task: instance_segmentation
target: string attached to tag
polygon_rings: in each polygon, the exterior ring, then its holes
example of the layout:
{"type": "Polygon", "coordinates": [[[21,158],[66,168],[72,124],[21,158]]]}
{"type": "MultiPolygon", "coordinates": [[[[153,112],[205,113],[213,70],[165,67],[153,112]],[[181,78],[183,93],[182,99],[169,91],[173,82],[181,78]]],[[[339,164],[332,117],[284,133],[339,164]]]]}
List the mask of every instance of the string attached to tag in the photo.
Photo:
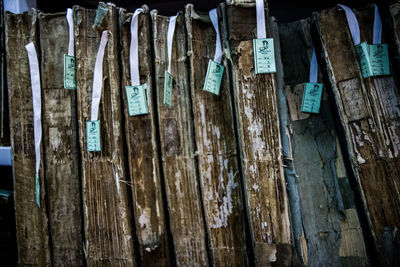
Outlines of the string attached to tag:
{"type": "Polygon", "coordinates": [[[143,9],[139,8],[137,9],[136,9],[132,17],[131,22],[131,29],[130,27],[131,33],[130,51],[129,55],[130,63],[131,84],[132,86],[139,85],[140,83],[139,66],[138,43],[138,15],[143,12],[143,9]]]}
{"type": "Polygon", "coordinates": [[[171,107],[172,105],[172,91],[173,77],[171,73],[172,50],[172,48],[174,33],[176,24],[176,20],[179,14],[178,12],[178,14],[169,18],[169,21],[167,33],[167,45],[168,63],[168,67],[166,71],[165,70],[164,83],[164,96],[163,103],[171,107]]]}
{"type": "Polygon", "coordinates": [[[374,4],[374,17],[373,36],[373,44],[381,44],[382,34],[382,23],[378,8],[376,4],[374,4]]]}
{"type": "Polygon", "coordinates": [[[257,39],[266,38],[266,32],[265,19],[264,0],[256,0],[256,8],[257,26],[257,39]]]}
{"type": "Polygon", "coordinates": [[[214,60],[209,60],[205,81],[203,86],[203,90],[219,95],[220,88],[223,76],[224,70],[224,66],[220,64],[222,59],[222,54],[223,54],[219,29],[217,9],[213,9],[209,11],[209,16],[216,33],[216,40],[214,60]]]}
{"type": "Polygon", "coordinates": [[[74,56],[74,32],[73,15],[73,11],[70,7],[69,9],[68,7],[66,16],[69,28],[69,37],[68,54],[70,56],[74,56]]]}
{"type": "Polygon", "coordinates": [[[309,80],[310,83],[317,83],[318,81],[318,65],[316,57],[315,47],[313,45],[312,55],[310,63],[310,67],[309,80]]]}
{"type": "Polygon", "coordinates": [[[40,208],[40,184],[39,179],[40,157],[40,147],[42,136],[41,111],[41,90],[40,77],[39,64],[36,50],[33,42],[32,42],[25,46],[27,51],[29,63],[31,80],[32,94],[34,125],[34,131],[35,153],[35,176],[36,198],[36,203],[40,208]]]}
{"type": "Polygon", "coordinates": [[[338,4],[345,12],[348,24],[348,26],[350,30],[354,45],[356,46],[360,44],[360,31],[358,21],[353,11],[348,7],[344,5],[338,4]]]}

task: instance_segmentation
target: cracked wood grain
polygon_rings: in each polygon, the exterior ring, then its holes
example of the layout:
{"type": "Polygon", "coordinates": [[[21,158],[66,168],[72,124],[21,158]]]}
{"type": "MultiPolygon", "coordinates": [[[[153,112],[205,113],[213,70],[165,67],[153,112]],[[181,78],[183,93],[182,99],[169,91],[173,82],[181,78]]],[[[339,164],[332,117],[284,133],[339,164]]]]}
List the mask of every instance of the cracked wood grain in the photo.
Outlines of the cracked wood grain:
{"type": "Polygon", "coordinates": [[[156,84],[156,95],[159,125],[162,162],[172,237],[178,266],[185,265],[208,266],[208,259],[206,245],[206,234],[202,209],[198,178],[196,167],[193,122],[191,111],[189,75],[187,61],[186,37],[183,12],[179,12],[176,25],[172,47],[171,73],[174,78],[172,92],[172,108],[163,104],[164,82],[164,72],[167,68],[168,61],[167,48],[167,33],[169,18],[164,16],[158,15],[156,10],[151,12],[153,32],[153,41],[156,84]]]}
{"type": "Polygon", "coordinates": [[[45,157],[44,165],[45,169],[47,195],[49,200],[49,223],[51,234],[53,257],[52,261],[55,266],[80,266],[84,264],[83,245],[81,192],[79,170],[78,139],[76,111],[76,91],[63,89],[63,82],[64,54],[67,54],[68,46],[68,25],[64,12],[55,14],[39,14],[40,45],[41,51],[41,75],[43,98],[43,142],[45,157]]]}
{"type": "Polygon", "coordinates": [[[146,84],[146,92],[149,114],[137,116],[129,116],[127,105],[125,86],[131,86],[129,56],[129,50],[131,37],[130,29],[132,14],[121,9],[119,13],[119,24],[120,28],[122,87],[123,94],[125,121],[125,136],[128,149],[128,153],[129,171],[132,185],[133,209],[134,218],[139,246],[139,261],[145,266],[168,266],[171,259],[168,244],[166,220],[162,195],[162,188],[159,157],[160,153],[157,143],[156,115],[153,77],[153,73],[151,53],[150,19],[147,6],[143,6],[144,12],[138,16],[139,67],[140,79],[142,84],[146,84]]]}
{"type": "Polygon", "coordinates": [[[130,209],[128,204],[127,187],[129,176],[125,168],[123,149],[121,96],[118,49],[118,31],[117,8],[112,4],[107,4],[100,3],[98,9],[97,32],[93,26],[95,21],[96,11],[75,6],[74,10],[75,18],[75,41],[77,76],[77,103],[82,175],[82,186],[84,217],[85,248],[85,255],[89,266],[135,266],[136,262],[134,256],[130,209]],[[99,110],[99,116],[101,131],[101,152],[86,152],[86,121],[90,120],[90,114],[94,65],[102,30],[109,30],[109,38],[105,50],[103,65],[103,76],[102,93],[99,110]]]}
{"type": "MultiPolygon", "coordinates": [[[[281,145],[276,90],[276,83],[274,74],[266,74],[256,75],[254,71],[253,48],[252,40],[256,37],[256,8],[248,8],[235,5],[227,5],[227,20],[229,35],[223,38],[230,41],[235,109],[238,128],[239,144],[245,189],[246,206],[250,223],[251,238],[255,248],[255,254],[256,260],[260,266],[269,265],[273,263],[284,265],[291,265],[291,236],[288,205],[282,164],[281,145]]],[[[268,9],[265,13],[268,19],[268,9]]]]}
{"type": "Polygon", "coordinates": [[[196,13],[193,6],[189,4],[186,8],[186,26],[188,34],[188,51],[190,67],[190,82],[193,107],[195,135],[198,158],[198,164],[205,216],[210,240],[210,246],[213,266],[246,266],[248,263],[246,247],[244,212],[242,193],[241,175],[239,171],[236,142],[233,119],[233,112],[230,80],[231,76],[227,66],[226,57],[221,63],[226,67],[220,90],[220,95],[215,95],[202,90],[207,72],[208,61],[214,59],[216,35],[208,14],[196,13]]]}
{"type": "Polygon", "coordinates": [[[10,128],[11,144],[13,152],[14,192],[17,243],[18,249],[18,265],[23,266],[51,266],[48,226],[46,207],[43,162],[43,149],[41,155],[41,163],[39,172],[40,190],[40,207],[36,205],[35,172],[35,155],[31,80],[28,57],[24,46],[33,41],[39,58],[40,50],[38,43],[37,20],[37,10],[30,10],[32,12],[15,15],[10,13],[6,13],[6,48],[7,76],[10,110],[10,128]]]}
{"type": "MultiPolygon", "coordinates": [[[[394,177],[399,177],[398,141],[396,132],[398,132],[398,94],[397,87],[390,76],[362,79],[344,13],[341,9],[333,8],[315,15],[314,19],[320,36],[320,40],[323,50],[323,62],[326,66],[330,84],[333,90],[342,125],[346,135],[346,142],[348,147],[354,173],[361,191],[365,210],[367,214],[381,265],[388,266],[391,260],[387,253],[388,249],[385,239],[385,234],[391,229],[398,228],[400,224],[400,213],[399,180],[394,177]]],[[[356,11],[360,24],[361,40],[371,42],[370,34],[372,33],[373,14],[371,10],[366,9],[362,11],[356,11]]],[[[389,249],[393,249],[396,245],[392,243],[389,249]]]]}

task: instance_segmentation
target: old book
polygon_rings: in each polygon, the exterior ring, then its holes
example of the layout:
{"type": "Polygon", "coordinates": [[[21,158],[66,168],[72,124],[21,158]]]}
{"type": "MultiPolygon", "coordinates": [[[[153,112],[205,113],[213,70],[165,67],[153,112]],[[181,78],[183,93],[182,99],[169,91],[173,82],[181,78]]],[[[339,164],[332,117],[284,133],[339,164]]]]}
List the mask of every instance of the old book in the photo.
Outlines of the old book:
{"type": "MultiPolygon", "coordinates": [[[[365,266],[367,262],[364,242],[360,224],[355,207],[354,197],[349,182],[339,144],[325,86],[320,110],[318,114],[302,113],[301,107],[304,83],[309,82],[310,64],[313,47],[309,30],[309,20],[302,20],[285,24],[279,24],[279,33],[277,22],[271,21],[271,28],[275,41],[279,76],[277,74],[279,112],[281,120],[281,132],[286,180],[289,188],[288,192],[291,210],[291,218],[296,249],[305,265],[314,266],[365,266]]],[[[322,82],[321,76],[319,82],[322,82]]]]}
{"type": "MultiPolygon", "coordinates": [[[[400,215],[399,180],[395,177],[399,177],[399,149],[398,132],[399,100],[397,87],[391,75],[364,79],[363,80],[344,12],[340,9],[334,8],[314,15],[314,19],[316,28],[320,36],[318,40],[322,51],[322,60],[329,85],[333,93],[340,118],[342,130],[344,131],[351,164],[361,195],[373,236],[373,243],[378,251],[380,265],[392,265],[398,248],[396,244],[395,231],[400,225],[400,215]]],[[[370,10],[356,12],[360,21],[361,41],[372,42],[369,32],[372,32],[373,14],[370,10]],[[367,16],[365,12],[370,12],[367,16]]]]}
{"type": "Polygon", "coordinates": [[[46,190],[48,202],[49,225],[51,233],[52,259],[54,265],[61,265],[78,266],[83,264],[84,260],[83,250],[82,213],[80,178],[79,172],[78,135],[76,112],[76,90],[69,90],[64,88],[64,54],[68,54],[69,33],[66,12],[53,14],[39,14],[39,25],[41,57],[41,76],[43,112],[43,142],[45,158],[44,163],[46,182],[46,190]]]}
{"type": "Polygon", "coordinates": [[[10,146],[10,138],[9,115],[9,110],[8,93],[6,81],[6,59],[5,36],[5,15],[3,5],[0,5],[0,13],[2,14],[0,17],[0,24],[2,25],[2,29],[0,32],[0,49],[2,53],[0,57],[0,114],[0,146],[10,146]]]}
{"type": "Polygon", "coordinates": [[[381,16],[383,26],[383,30],[385,34],[385,38],[388,42],[389,46],[390,59],[395,71],[392,75],[396,76],[399,81],[400,77],[399,75],[400,71],[400,2],[396,1],[390,5],[385,4],[383,5],[379,5],[379,9],[381,16]]]}
{"type": "Polygon", "coordinates": [[[35,152],[32,92],[30,70],[27,53],[24,46],[33,41],[38,57],[40,53],[40,48],[38,44],[37,19],[37,11],[33,9],[30,13],[16,14],[6,13],[6,44],[7,78],[10,108],[10,132],[13,155],[14,193],[16,227],[19,265],[51,266],[49,242],[48,225],[45,196],[45,181],[43,165],[43,152],[41,159],[41,163],[39,171],[40,197],[40,208],[36,202],[35,169],[35,152]]]}
{"type": "Polygon", "coordinates": [[[198,178],[196,167],[193,122],[190,99],[190,92],[189,75],[187,62],[186,37],[183,12],[178,13],[172,45],[171,60],[171,73],[173,77],[171,96],[171,106],[164,104],[164,92],[165,72],[168,68],[167,36],[169,17],[158,15],[156,10],[151,12],[153,35],[153,40],[156,86],[155,98],[157,106],[163,173],[165,181],[165,188],[169,214],[172,239],[175,248],[176,260],[179,265],[191,265],[208,266],[208,261],[206,243],[206,233],[204,224],[198,178]]]}
{"type": "MultiPolygon", "coordinates": [[[[255,257],[258,265],[263,266],[274,263],[282,265],[291,265],[292,251],[288,201],[286,191],[282,161],[278,111],[276,95],[276,83],[274,74],[255,74],[254,66],[253,41],[256,36],[256,10],[254,2],[250,4],[246,1],[229,1],[226,8],[227,18],[224,23],[228,26],[228,36],[223,36],[225,42],[229,40],[231,54],[228,57],[232,65],[234,101],[239,140],[239,147],[241,158],[240,162],[243,173],[245,195],[251,235],[251,240],[255,250],[255,257]]],[[[268,9],[265,8],[266,22],[268,19],[268,9]]]]}
{"type": "MultiPolygon", "coordinates": [[[[209,61],[214,59],[216,47],[216,33],[210,18],[209,14],[196,12],[190,3],[185,9],[189,61],[190,65],[190,87],[193,106],[195,143],[197,150],[199,175],[206,223],[210,241],[210,250],[212,264],[216,266],[244,266],[248,264],[245,233],[245,215],[243,201],[241,177],[239,170],[237,147],[237,141],[234,128],[230,72],[227,67],[227,60],[225,56],[221,63],[224,68],[222,81],[219,90],[219,95],[203,90],[207,72],[209,61]]],[[[222,32],[222,17],[219,15],[218,26],[222,32]]]]}
{"type": "Polygon", "coordinates": [[[170,262],[170,252],[168,241],[166,218],[164,207],[164,200],[162,196],[162,188],[160,166],[160,152],[158,147],[157,112],[155,105],[155,90],[153,82],[153,73],[151,52],[150,19],[147,6],[143,6],[143,13],[138,15],[138,47],[140,84],[145,84],[146,90],[146,103],[148,110],[148,114],[129,116],[127,95],[125,90],[125,86],[136,86],[131,84],[130,65],[131,24],[132,14],[120,8],[119,17],[121,52],[122,93],[125,118],[125,135],[128,151],[129,172],[133,201],[133,212],[139,246],[138,257],[143,266],[168,266],[170,262]]]}
{"type": "Polygon", "coordinates": [[[122,266],[135,266],[135,260],[133,246],[133,236],[131,222],[131,215],[127,193],[129,175],[125,168],[125,159],[123,151],[122,118],[122,110],[119,66],[118,35],[118,27],[117,8],[112,4],[106,4],[100,3],[97,11],[74,6],[76,64],[77,76],[77,104],[82,176],[82,187],[84,214],[84,228],[85,242],[84,247],[87,264],[91,266],[103,266],[107,264],[122,266]],[[105,47],[103,66],[102,89],[99,111],[101,152],[87,152],[86,122],[90,121],[93,75],[96,57],[100,41],[100,36],[103,30],[108,30],[108,41],[105,47]]]}

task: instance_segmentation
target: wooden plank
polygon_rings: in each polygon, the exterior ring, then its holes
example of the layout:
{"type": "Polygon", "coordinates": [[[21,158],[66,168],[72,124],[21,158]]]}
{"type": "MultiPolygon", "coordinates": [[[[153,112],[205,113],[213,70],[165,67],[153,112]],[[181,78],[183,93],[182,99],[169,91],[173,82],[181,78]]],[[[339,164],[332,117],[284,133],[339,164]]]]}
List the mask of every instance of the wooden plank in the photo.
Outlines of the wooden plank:
{"type": "MultiPolygon", "coordinates": [[[[394,240],[385,240],[385,234],[400,226],[400,213],[399,180],[392,177],[399,177],[399,157],[396,152],[398,148],[397,133],[397,115],[398,99],[394,84],[388,81],[390,77],[362,79],[345,16],[344,11],[334,8],[315,15],[314,19],[320,36],[319,40],[322,50],[323,60],[331,88],[332,88],[345,135],[353,170],[362,194],[364,204],[378,252],[380,264],[388,266],[391,260],[387,253],[395,247],[394,240]],[[392,110],[387,115],[383,111],[388,107],[392,110]],[[380,83],[380,89],[376,88],[372,83],[380,83]],[[387,91],[383,94],[382,88],[387,91]]],[[[363,41],[367,39],[365,32],[361,36],[363,41]]],[[[373,30],[368,25],[365,30],[373,30]]],[[[364,25],[360,23],[362,32],[364,25]]],[[[373,16],[367,19],[373,21],[373,16]]]]}
{"type": "Polygon", "coordinates": [[[391,74],[397,77],[397,81],[400,79],[399,71],[400,73],[400,2],[396,1],[390,5],[387,4],[379,5],[379,9],[381,16],[385,38],[388,43],[389,47],[389,52],[391,64],[392,64],[395,71],[391,74]]]}
{"type": "Polygon", "coordinates": [[[208,14],[195,12],[193,5],[189,4],[186,8],[186,25],[188,36],[188,51],[190,67],[190,84],[193,107],[195,135],[198,160],[199,175],[208,233],[210,237],[210,248],[212,256],[212,262],[214,266],[246,266],[248,262],[246,250],[245,224],[241,178],[239,167],[234,126],[230,77],[230,73],[227,68],[227,60],[224,56],[222,63],[225,69],[219,96],[203,91],[203,87],[209,60],[213,60],[215,51],[216,35],[208,14]]]}
{"type": "Polygon", "coordinates": [[[172,93],[172,107],[163,104],[164,92],[164,73],[167,68],[168,61],[167,50],[167,34],[169,18],[164,16],[158,15],[155,9],[151,14],[152,20],[154,57],[156,84],[156,93],[162,162],[172,237],[178,264],[187,265],[208,266],[206,243],[206,232],[204,226],[198,178],[196,168],[193,121],[191,112],[189,75],[187,61],[186,35],[184,26],[184,16],[181,11],[177,19],[172,48],[171,71],[174,78],[172,93]]]}
{"type": "Polygon", "coordinates": [[[144,13],[140,14],[138,18],[139,54],[139,58],[141,83],[147,85],[147,102],[149,114],[129,117],[127,105],[125,86],[131,85],[129,57],[129,50],[131,37],[130,28],[132,14],[121,9],[119,14],[121,53],[122,86],[125,118],[125,136],[128,149],[128,154],[129,170],[133,200],[133,212],[139,246],[139,260],[143,266],[168,266],[171,262],[167,234],[166,218],[164,208],[164,201],[162,195],[162,189],[159,157],[160,153],[157,142],[157,112],[154,101],[155,101],[153,79],[153,73],[151,53],[150,28],[150,19],[147,6],[144,6],[144,13]]]}
{"type": "Polygon", "coordinates": [[[7,88],[6,75],[7,77],[6,70],[6,59],[5,36],[5,20],[4,5],[2,0],[0,3],[0,13],[2,14],[0,17],[1,30],[0,33],[0,49],[1,53],[0,58],[0,146],[10,146],[10,134],[9,113],[8,92],[7,88]]]}
{"type": "Polygon", "coordinates": [[[41,77],[43,97],[43,142],[45,157],[44,161],[48,204],[50,234],[53,253],[53,264],[57,266],[65,265],[72,266],[79,266],[84,265],[83,246],[81,188],[80,186],[77,121],[76,115],[76,90],[64,89],[63,80],[64,56],[68,51],[68,24],[64,13],[53,14],[39,14],[39,25],[41,56],[41,77]]]}
{"type": "Polygon", "coordinates": [[[37,39],[37,10],[19,15],[6,14],[6,42],[7,80],[9,93],[10,113],[10,123],[11,143],[13,151],[14,195],[18,256],[18,264],[22,266],[28,265],[37,266],[51,266],[46,206],[43,164],[43,157],[41,157],[41,163],[39,175],[40,189],[40,208],[36,203],[35,174],[35,154],[34,139],[32,93],[30,72],[28,58],[25,45],[33,41],[39,56],[40,52],[37,39]]]}
{"type": "MultiPolygon", "coordinates": [[[[335,266],[346,265],[345,261],[351,256],[353,266],[365,266],[367,262],[364,242],[358,217],[355,209],[354,198],[348,180],[342,155],[337,144],[338,137],[335,130],[333,118],[329,105],[325,86],[319,115],[302,113],[300,107],[303,93],[304,83],[309,81],[310,60],[312,51],[312,45],[308,19],[279,25],[279,37],[274,36],[274,40],[280,40],[281,56],[283,64],[284,78],[278,79],[278,94],[282,99],[280,107],[280,115],[287,114],[286,121],[282,128],[283,139],[289,138],[288,147],[283,149],[286,161],[292,161],[300,201],[301,219],[301,229],[294,230],[296,240],[301,238],[302,231],[304,231],[307,248],[304,252],[301,247],[296,249],[302,254],[304,263],[313,266],[335,266]]],[[[277,28],[276,22],[271,24],[272,29],[277,28]]],[[[292,211],[292,216],[299,216],[292,211]]],[[[298,240],[296,247],[301,244],[298,240]]]]}
{"type": "Polygon", "coordinates": [[[130,209],[128,205],[127,188],[126,182],[129,178],[125,168],[123,149],[121,97],[118,55],[118,30],[117,11],[114,5],[101,3],[98,8],[96,22],[97,32],[93,26],[97,11],[74,6],[75,18],[75,38],[77,77],[77,107],[81,157],[83,202],[84,211],[85,255],[89,266],[135,266],[130,209]],[[99,119],[101,123],[101,152],[86,152],[86,121],[90,120],[93,74],[95,60],[102,30],[109,30],[109,37],[105,51],[103,65],[103,78],[102,93],[99,110],[99,119]]]}
{"type": "MultiPolygon", "coordinates": [[[[227,22],[230,35],[223,38],[230,42],[233,77],[233,86],[236,117],[238,127],[239,143],[247,209],[250,225],[251,237],[255,250],[256,260],[260,266],[269,265],[274,262],[278,264],[287,265],[291,264],[292,255],[291,250],[291,235],[287,199],[282,162],[278,112],[276,96],[276,82],[273,74],[264,74],[256,75],[254,71],[253,48],[253,38],[256,38],[256,12],[255,8],[242,7],[232,4],[227,6],[227,22]]],[[[268,19],[268,12],[266,8],[265,13],[268,19]]]]}

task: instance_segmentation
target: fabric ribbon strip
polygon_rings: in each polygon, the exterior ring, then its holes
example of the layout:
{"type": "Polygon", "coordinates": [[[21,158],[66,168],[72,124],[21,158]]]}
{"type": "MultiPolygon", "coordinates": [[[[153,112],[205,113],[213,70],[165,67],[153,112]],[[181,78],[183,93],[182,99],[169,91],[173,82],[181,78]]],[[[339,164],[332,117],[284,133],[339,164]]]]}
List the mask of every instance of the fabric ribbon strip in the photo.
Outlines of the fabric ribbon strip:
{"type": "Polygon", "coordinates": [[[218,23],[218,19],[217,10],[215,9],[211,9],[213,10],[209,11],[209,15],[212,22],[214,28],[216,32],[216,47],[215,52],[214,61],[220,64],[222,57],[222,52],[223,54],[222,48],[220,36],[220,33],[218,23]]]}
{"type": "Polygon", "coordinates": [[[348,7],[344,5],[339,4],[338,6],[340,6],[345,12],[348,23],[348,26],[350,30],[352,37],[354,45],[356,46],[360,44],[360,31],[358,22],[356,17],[353,11],[348,7]]]}
{"type": "Polygon", "coordinates": [[[315,47],[313,47],[311,60],[310,63],[310,67],[309,82],[312,83],[317,83],[318,81],[318,65],[316,57],[315,47]]]}
{"type": "Polygon", "coordinates": [[[173,16],[171,16],[169,21],[167,35],[167,43],[168,61],[168,72],[171,73],[171,64],[172,50],[172,46],[175,28],[176,24],[176,20],[179,14],[179,12],[177,15],[173,16]]]}
{"type": "Polygon", "coordinates": [[[377,5],[374,4],[375,8],[374,14],[374,18],[373,37],[373,44],[381,44],[382,28],[382,23],[381,19],[377,5]]]}
{"type": "Polygon", "coordinates": [[[40,208],[40,188],[39,179],[40,157],[40,147],[42,136],[41,111],[41,90],[40,77],[39,64],[36,50],[33,42],[32,42],[25,46],[27,51],[30,69],[31,82],[32,92],[33,112],[34,122],[34,131],[35,153],[35,158],[36,162],[35,167],[35,173],[36,195],[36,203],[40,208]]]}
{"type": "Polygon", "coordinates": [[[102,89],[103,71],[103,60],[105,48],[106,45],[108,40],[108,31],[106,30],[102,32],[102,34],[100,44],[97,55],[95,65],[94,71],[93,86],[92,98],[91,109],[91,121],[97,121],[98,119],[98,112],[100,101],[102,89]]]}
{"type": "Polygon", "coordinates": [[[138,44],[138,15],[143,12],[143,9],[139,8],[137,9],[136,9],[132,17],[131,22],[131,29],[130,27],[131,33],[130,51],[129,54],[130,66],[131,82],[131,86],[135,86],[140,84],[139,65],[138,44]]]}
{"type": "Polygon", "coordinates": [[[256,0],[256,9],[257,27],[257,37],[258,39],[262,38],[266,38],[266,32],[265,19],[264,0],[256,0]]]}
{"type": "Polygon", "coordinates": [[[69,9],[68,7],[66,16],[69,28],[69,37],[68,54],[70,56],[74,56],[74,33],[73,16],[73,11],[70,7],[69,9]]]}

